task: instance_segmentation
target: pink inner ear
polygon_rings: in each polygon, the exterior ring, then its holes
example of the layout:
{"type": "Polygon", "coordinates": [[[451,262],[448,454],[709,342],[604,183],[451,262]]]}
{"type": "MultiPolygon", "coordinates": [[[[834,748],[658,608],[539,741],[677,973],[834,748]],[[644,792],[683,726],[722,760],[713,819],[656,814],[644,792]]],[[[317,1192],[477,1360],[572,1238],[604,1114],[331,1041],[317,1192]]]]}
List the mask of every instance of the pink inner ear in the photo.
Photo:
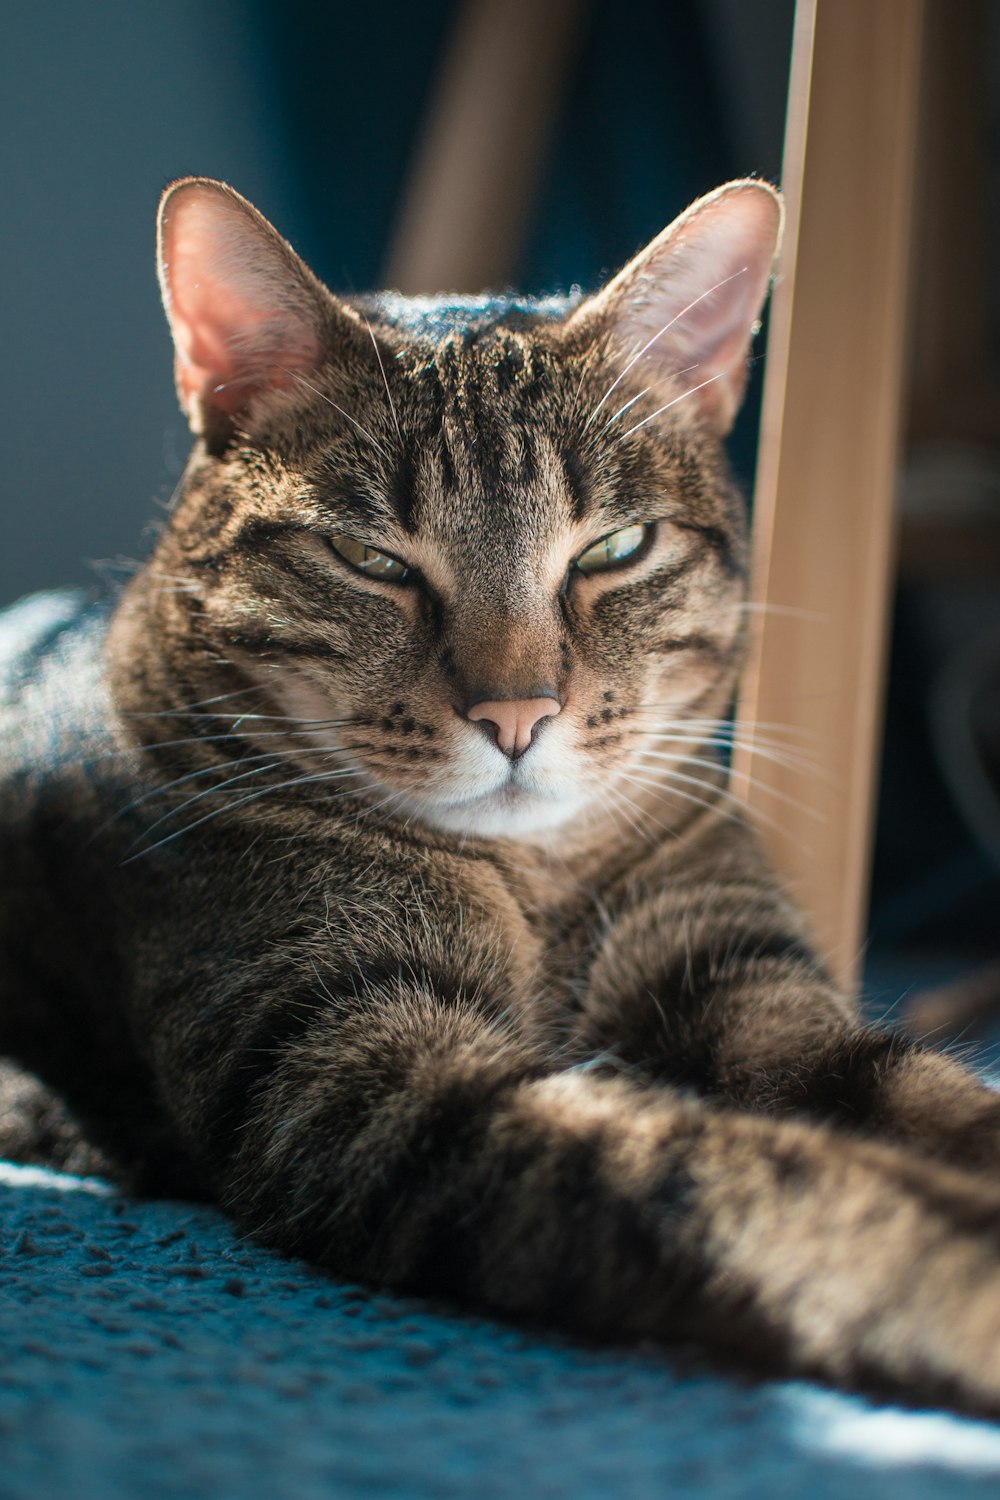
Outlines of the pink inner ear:
{"type": "Polygon", "coordinates": [[[647,384],[678,374],[687,388],[681,395],[663,406],[689,401],[720,434],[728,429],[740,405],[746,380],[749,347],[767,290],[781,222],[780,200],[772,190],[753,182],[732,184],[694,205],[616,277],[598,297],[610,315],[616,343],[626,359],[620,379],[628,372],[647,384]]]}
{"type": "Polygon", "coordinates": [[[207,313],[200,307],[189,316],[177,313],[174,323],[177,351],[175,367],[178,387],[183,403],[189,412],[204,399],[234,415],[246,397],[246,392],[237,379],[238,366],[232,347],[234,331],[241,326],[238,316],[221,319],[219,314],[224,298],[219,295],[216,307],[207,313]]]}
{"type": "Polygon", "coordinates": [[[178,189],[166,203],[161,230],[161,277],[176,350],[175,370],[179,396],[194,429],[201,430],[206,406],[236,416],[262,388],[287,385],[293,372],[315,365],[319,340],[311,319],[315,317],[297,258],[265,221],[252,219],[240,205],[215,188],[194,184],[178,189]]]}
{"type": "Polygon", "coordinates": [[[241,304],[226,296],[224,288],[214,293],[207,284],[189,316],[178,315],[174,324],[177,344],[176,373],[180,395],[188,411],[205,401],[232,415],[237,414],[260,388],[288,386],[294,370],[306,370],[315,364],[316,348],[315,337],[308,344],[275,337],[283,331],[267,324],[261,310],[250,304],[241,304]]]}

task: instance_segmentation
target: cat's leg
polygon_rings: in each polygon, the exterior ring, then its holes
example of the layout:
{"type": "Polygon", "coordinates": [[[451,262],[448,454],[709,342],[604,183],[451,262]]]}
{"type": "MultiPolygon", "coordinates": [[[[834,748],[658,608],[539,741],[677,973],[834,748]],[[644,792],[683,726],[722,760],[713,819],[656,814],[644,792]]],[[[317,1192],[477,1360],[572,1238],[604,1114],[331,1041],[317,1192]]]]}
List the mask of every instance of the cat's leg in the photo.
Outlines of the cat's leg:
{"type": "Polygon", "coordinates": [[[768,1113],[802,1113],[909,1146],[964,1167],[1000,1172],[1000,1097],[953,1060],[891,1029],[865,1026],[817,959],[801,916],[780,890],[749,831],[739,824],[706,820],[707,826],[679,852],[669,846],[646,857],[604,901],[605,922],[591,952],[585,993],[575,1025],[575,1044],[583,1056],[605,1051],[649,1078],[683,1084],[712,1099],[768,1113]]]}
{"type": "Polygon", "coordinates": [[[345,1274],[397,1288],[455,1296],[485,1309],[605,1336],[691,1337],[752,1363],[1000,1412],[1000,1192],[971,1192],[963,1175],[823,1128],[714,1109],[666,1088],[647,1089],[580,1069],[551,1073],[507,1024],[437,984],[432,974],[409,979],[388,958],[382,975],[325,975],[268,1009],[255,1002],[214,1009],[212,1054],[191,1043],[190,1027],[163,1026],[161,1086],[192,1145],[210,1165],[223,1200],[252,1233],[345,1274]]]}

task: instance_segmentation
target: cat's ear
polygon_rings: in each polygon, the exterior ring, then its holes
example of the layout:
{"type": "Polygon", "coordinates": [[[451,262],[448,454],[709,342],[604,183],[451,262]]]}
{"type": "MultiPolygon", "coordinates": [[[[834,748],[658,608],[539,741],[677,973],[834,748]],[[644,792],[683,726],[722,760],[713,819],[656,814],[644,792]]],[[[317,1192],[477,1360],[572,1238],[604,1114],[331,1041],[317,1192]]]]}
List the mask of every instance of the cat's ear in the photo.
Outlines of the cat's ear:
{"type": "Polygon", "coordinates": [[[225,184],[208,179],[188,178],[171,185],[162,196],[158,218],[158,270],[165,308],[174,339],[176,384],[180,401],[195,432],[207,432],[238,417],[261,389],[284,385],[317,363],[325,306],[330,296],[284,239],[250,203],[225,184]]]}
{"type": "Polygon", "coordinates": [[[630,364],[642,385],[664,388],[668,376],[676,375],[690,393],[681,397],[696,406],[703,420],[720,436],[729,430],[744,396],[749,348],[768,289],[784,221],[780,193],[765,183],[750,179],[732,182],[694,203],[571,318],[570,324],[608,341],[622,373],[630,364]]]}

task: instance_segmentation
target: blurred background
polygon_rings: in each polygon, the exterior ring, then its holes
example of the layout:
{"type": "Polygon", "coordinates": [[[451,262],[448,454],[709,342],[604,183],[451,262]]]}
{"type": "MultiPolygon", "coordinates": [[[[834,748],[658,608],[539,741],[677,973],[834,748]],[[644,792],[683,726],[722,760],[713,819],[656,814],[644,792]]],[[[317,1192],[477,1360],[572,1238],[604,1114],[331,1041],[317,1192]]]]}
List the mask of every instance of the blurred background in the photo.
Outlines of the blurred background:
{"type": "MultiPolygon", "coordinates": [[[[316,6],[300,0],[37,1],[30,7],[5,6],[0,68],[4,229],[0,250],[4,440],[0,605],[38,588],[75,582],[97,589],[142,556],[180,475],[190,441],[174,400],[170,350],[153,271],[153,218],[160,189],[188,172],[228,179],[261,208],[335,291],[360,291],[388,281],[421,290],[421,248],[433,259],[433,224],[420,219],[421,183],[464,143],[441,138],[442,102],[461,86],[463,49],[476,49],[466,6],[454,0],[316,6]]],[[[1000,403],[996,400],[1000,282],[982,269],[998,262],[997,160],[1000,149],[1000,21],[990,0],[963,0],[969,24],[958,83],[939,107],[955,127],[935,133],[939,174],[952,184],[950,197],[934,197],[936,230],[915,305],[922,316],[937,283],[978,278],[960,381],[929,361],[915,338],[913,407],[900,486],[903,524],[866,984],[874,1006],[1000,954],[1000,403]]],[[[505,0],[523,12],[522,48],[507,72],[524,138],[510,175],[464,184],[492,283],[537,292],[598,284],[699,194],[731,177],[755,173],[779,181],[794,0],[505,0]]],[[[760,373],[732,442],[733,467],[748,493],[752,485],[760,373]]],[[[939,312],[954,327],[955,306],[939,312]]]]}

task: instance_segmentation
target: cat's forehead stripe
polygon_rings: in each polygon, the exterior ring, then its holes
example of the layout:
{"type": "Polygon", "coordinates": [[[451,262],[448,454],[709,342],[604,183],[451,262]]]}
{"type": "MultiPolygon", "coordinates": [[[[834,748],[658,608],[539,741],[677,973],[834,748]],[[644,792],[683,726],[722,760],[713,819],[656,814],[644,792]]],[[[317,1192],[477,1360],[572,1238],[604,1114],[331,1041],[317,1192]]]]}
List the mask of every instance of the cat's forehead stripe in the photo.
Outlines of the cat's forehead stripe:
{"type": "Polygon", "coordinates": [[[373,361],[367,339],[344,384],[335,357],[331,366],[336,413],[319,412],[313,439],[327,450],[319,459],[330,507],[346,531],[354,525],[370,544],[409,556],[407,537],[432,542],[495,566],[502,548],[540,551],[559,534],[574,549],[618,528],[681,510],[698,523],[740,531],[741,517],[728,514],[726,484],[705,486],[703,445],[670,418],[655,440],[624,443],[602,423],[587,421],[612,375],[602,351],[584,362],[557,325],[568,309],[566,299],[462,298],[405,300],[392,295],[354,300],[356,307],[386,356],[373,361]],[[345,443],[340,411],[357,413],[345,443]]]}

